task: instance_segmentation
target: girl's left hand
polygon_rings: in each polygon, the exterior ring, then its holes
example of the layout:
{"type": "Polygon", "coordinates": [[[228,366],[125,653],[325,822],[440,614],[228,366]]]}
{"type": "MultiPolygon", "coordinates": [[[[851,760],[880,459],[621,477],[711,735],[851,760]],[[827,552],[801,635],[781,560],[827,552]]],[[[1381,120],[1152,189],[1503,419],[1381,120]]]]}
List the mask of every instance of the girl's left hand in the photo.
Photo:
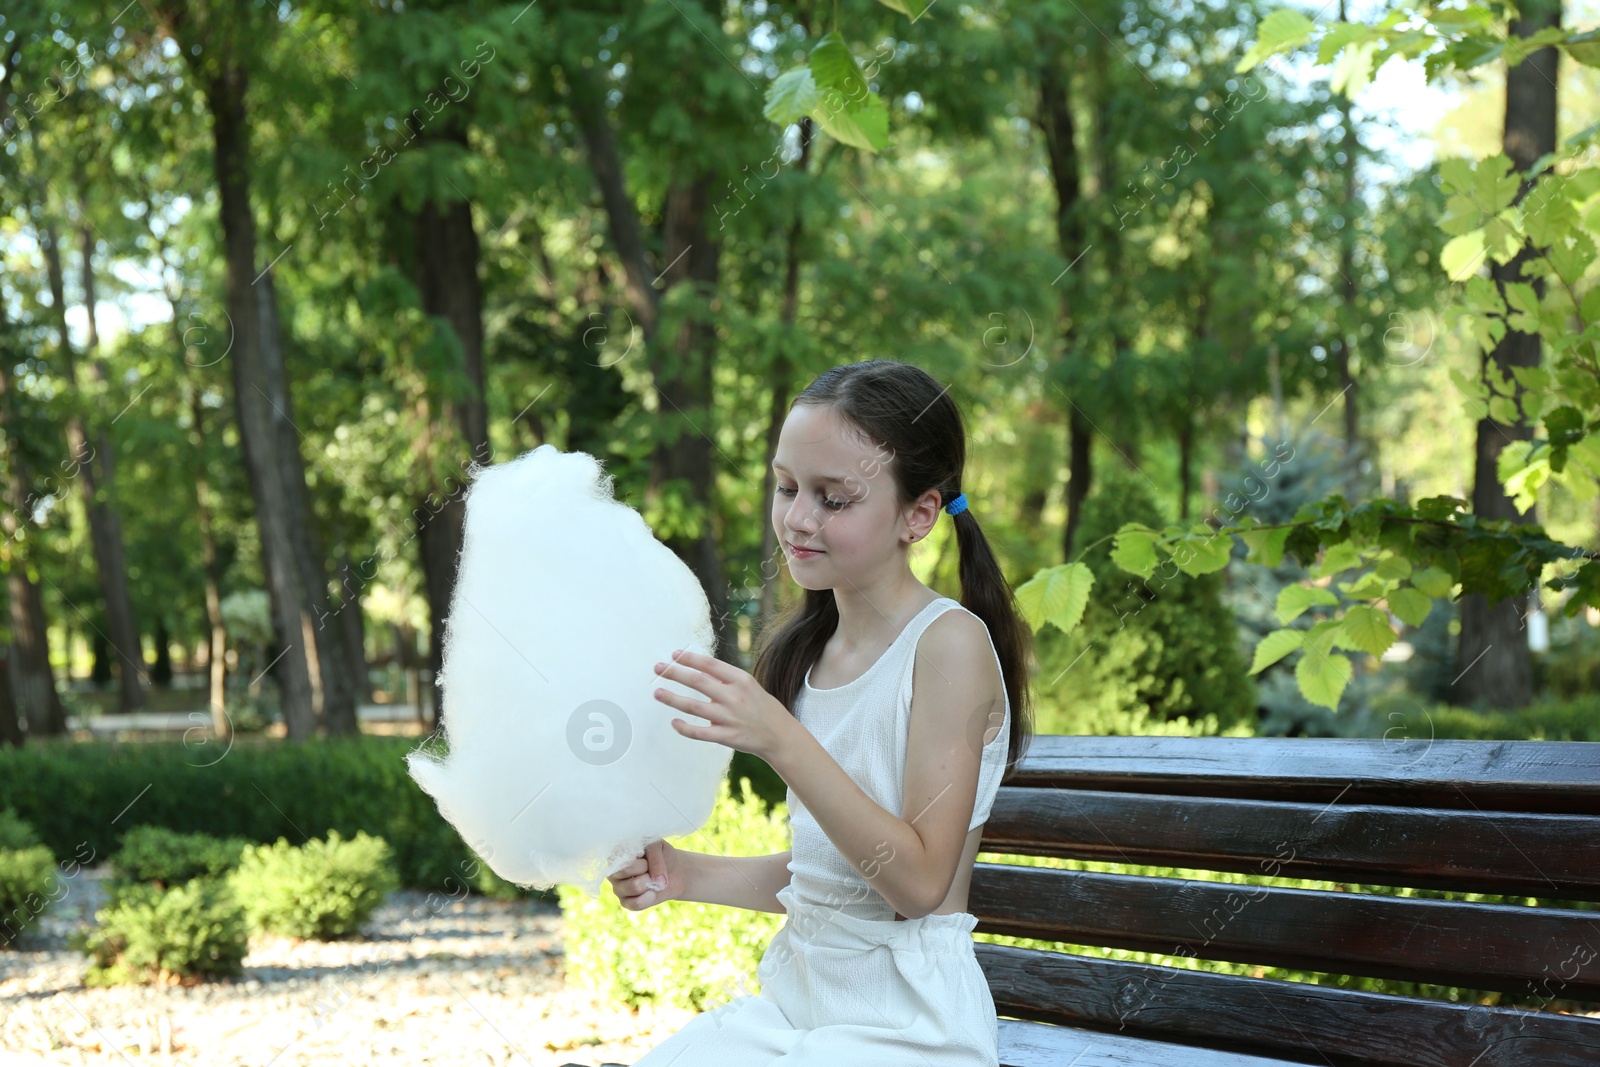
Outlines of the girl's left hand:
{"type": "Polygon", "coordinates": [[[675,717],[671,723],[683,736],[718,743],[765,759],[782,748],[781,739],[784,731],[797,720],[745,670],[709,655],[675,649],[671,664],[656,663],[657,674],[692,688],[710,699],[702,701],[658,688],[654,693],[656,699],[678,710],[710,720],[707,726],[692,725],[675,717]]]}

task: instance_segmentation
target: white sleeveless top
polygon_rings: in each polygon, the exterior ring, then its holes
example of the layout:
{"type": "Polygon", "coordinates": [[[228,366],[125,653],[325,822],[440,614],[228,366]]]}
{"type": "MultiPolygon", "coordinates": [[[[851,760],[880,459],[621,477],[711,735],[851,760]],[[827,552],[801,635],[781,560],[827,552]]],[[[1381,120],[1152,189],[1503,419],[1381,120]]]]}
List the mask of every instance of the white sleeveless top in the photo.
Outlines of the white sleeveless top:
{"type": "MultiPolygon", "coordinates": [[[[863,791],[890,813],[903,817],[904,776],[916,643],[930,622],[949,609],[967,610],[955,599],[940,597],[913,617],[882,656],[857,679],[832,689],[813,689],[808,671],[795,701],[795,715],[863,791]]],[[[851,866],[790,788],[786,796],[792,834],[791,885],[798,900],[869,919],[894,920],[896,910],[851,866]]],[[[1009,742],[1009,694],[1000,726],[983,746],[977,790],[969,830],[986,822],[1004,772],[1009,742]]],[[[989,642],[998,669],[1001,665],[990,637],[989,642]]]]}

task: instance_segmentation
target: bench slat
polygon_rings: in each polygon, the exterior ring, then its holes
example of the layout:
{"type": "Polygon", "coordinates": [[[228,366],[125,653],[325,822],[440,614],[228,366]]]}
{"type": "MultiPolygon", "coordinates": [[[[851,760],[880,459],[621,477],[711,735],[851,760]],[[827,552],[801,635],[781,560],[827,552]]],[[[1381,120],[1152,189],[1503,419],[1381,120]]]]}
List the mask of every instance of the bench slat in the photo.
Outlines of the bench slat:
{"type": "Polygon", "coordinates": [[[1003,1018],[999,1020],[1000,1067],[1292,1067],[1299,1067],[1305,1061],[1289,1061],[1154,1042],[1124,1035],[1099,1033],[1076,1028],[1003,1018]]]}
{"type": "Polygon", "coordinates": [[[1094,873],[987,863],[975,864],[967,909],[978,917],[978,932],[1344,974],[1355,974],[1523,993],[1544,993],[1535,983],[1548,977],[1560,997],[1600,1000],[1600,914],[1543,907],[1533,908],[1094,873]]]}
{"type": "Polygon", "coordinates": [[[1600,901],[1600,816],[1421,809],[1393,806],[1308,803],[1001,786],[984,831],[982,850],[1294,877],[1322,877],[1377,884],[1530,895],[1565,900],[1600,901]]]}
{"type": "Polygon", "coordinates": [[[1258,1054],[1303,1057],[1320,1062],[1318,1055],[1335,1051],[1376,1067],[1577,1067],[1600,1063],[1600,1019],[1424,1000],[1278,980],[1249,978],[978,942],[974,952],[987,977],[998,1013],[1158,1040],[1190,1041],[1213,1047],[1258,1054]]]}
{"type": "Polygon", "coordinates": [[[1424,723],[1408,724],[1409,738],[1378,739],[1226,737],[1140,737],[1038,735],[1006,783],[1025,786],[1306,801],[1310,803],[1372,803],[1464,809],[1600,814],[1600,745],[1585,742],[1485,741],[1430,740],[1424,723]]]}

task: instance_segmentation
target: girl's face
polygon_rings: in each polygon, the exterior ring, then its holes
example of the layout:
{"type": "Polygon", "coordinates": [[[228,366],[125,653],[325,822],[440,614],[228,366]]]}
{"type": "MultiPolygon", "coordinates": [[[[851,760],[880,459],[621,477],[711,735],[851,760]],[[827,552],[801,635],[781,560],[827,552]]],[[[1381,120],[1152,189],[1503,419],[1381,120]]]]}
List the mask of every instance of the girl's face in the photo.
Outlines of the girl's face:
{"type": "MultiPolygon", "coordinates": [[[[920,536],[926,527],[911,525],[897,502],[897,488],[888,467],[894,456],[887,448],[867,442],[828,406],[801,404],[792,407],[781,430],[773,463],[776,483],[772,506],[772,524],[795,581],[807,589],[831,588],[874,575],[904,559],[902,549],[914,532],[920,536]],[[816,555],[796,554],[796,548],[818,549],[816,555]]],[[[938,493],[930,491],[933,518],[937,515],[938,493]]]]}

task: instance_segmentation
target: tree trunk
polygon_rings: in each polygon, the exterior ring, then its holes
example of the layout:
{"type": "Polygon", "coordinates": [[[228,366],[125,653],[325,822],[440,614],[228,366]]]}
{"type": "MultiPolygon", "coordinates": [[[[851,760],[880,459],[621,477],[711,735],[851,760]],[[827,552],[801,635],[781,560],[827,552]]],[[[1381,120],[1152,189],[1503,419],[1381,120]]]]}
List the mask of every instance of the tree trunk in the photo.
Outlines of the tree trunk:
{"type": "Polygon", "coordinates": [[[1191,506],[1192,466],[1194,436],[1192,420],[1186,418],[1181,425],[1178,434],[1179,457],[1178,470],[1180,496],[1179,519],[1184,520],[1189,519],[1191,506]]]}
{"type": "MultiPolygon", "coordinates": [[[[1064,359],[1081,358],[1074,350],[1077,336],[1073,296],[1077,285],[1070,268],[1086,250],[1081,208],[1082,201],[1080,163],[1075,138],[1075,123],[1067,80],[1059,69],[1060,49],[1044,48],[1047,58],[1040,71],[1038,124],[1043,134],[1057,201],[1055,218],[1059,253],[1070,266],[1054,283],[1059,290],[1064,359]]],[[[1092,474],[1090,429],[1087,418],[1074,400],[1067,398],[1071,409],[1068,416],[1069,479],[1066,488],[1066,519],[1062,536],[1063,558],[1070,560],[1075,532],[1081,520],[1083,503],[1089,491],[1092,474]]]]}
{"type": "Polygon", "coordinates": [[[329,659],[318,655],[317,620],[325,614],[326,589],[306,582],[298,531],[310,527],[303,462],[298,447],[285,448],[295,432],[276,320],[277,313],[270,269],[258,272],[255,222],[250,201],[249,144],[245,107],[246,73],[241,64],[225,62],[205,87],[213,122],[215,176],[219,187],[227,282],[227,308],[234,332],[231,365],[240,440],[259,525],[263,567],[279,638],[286,646],[274,668],[280,680],[283,717],[289,739],[300,740],[311,737],[330,697],[323,669],[329,659]]]}
{"type": "MultiPolygon", "coordinates": [[[[445,203],[429,200],[412,218],[414,241],[413,276],[427,314],[447,321],[460,345],[461,362],[457,369],[467,383],[468,393],[460,398],[446,395],[439,409],[440,420],[453,424],[469,454],[460,458],[463,472],[468,460],[486,464],[490,458],[484,383],[482,301],[479,279],[480,246],[468,200],[453,200],[445,203]]],[[[465,148],[465,135],[458,138],[465,148]]]]}
{"type": "Polygon", "coordinates": [[[7,469],[4,487],[6,505],[0,520],[7,542],[13,546],[7,577],[12,644],[10,679],[13,698],[29,736],[36,738],[66,732],[66,718],[49,660],[47,629],[41,592],[30,555],[34,542],[25,529],[33,516],[32,475],[17,437],[18,427],[13,408],[15,392],[10,369],[18,361],[6,342],[4,301],[0,299],[0,433],[7,469]]]}
{"type": "Polygon", "coordinates": [[[1092,440],[1090,427],[1084,414],[1074,406],[1068,418],[1068,437],[1069,471],[1066,489],[1067,518],[1063,533],[1062,546],[1063,560],[1071,560],[1075,534],[1082,517],[1083,506],[1090,489],[1092,473],[1092,440]]]}
{"type": "Polygon", "coordinates": [[[625,274],[624,293],[642,334],[661,406],[662,435],[656,440],[646,498],[657,496],[665,479],[681,479],[689,488],[689,504],[703,507],[706,520],[694,539],[670,538],[664,542],[696,573],[706,593],[717,637],[719,658],[737,662],[736,633],[728,613],[727,584],[716,548],[714,477],[709,434],[715,343],[714,324],[705,308],[695,308],[670,341],[658,336],[661,293],[686,280],[715,312],[721,243],[711,239],[707,224],[711,178],[704,173],[671,181],[664,210],[663,260],[667,266],[657,280],[650,276],[638,215],[627,186],[602,95],[589,72],[573,64],[565,68],[573,112],[588,149],[589,160],[606,209],[611,238],[625,274]]]}
{"type": "Polygon", "coordinates": [[[170,653],[170,635],[163,616],[156,615],[153,638],[154,648],[154,661],[151,668],[151,682],[164,689],[170,689],[173,675],[170,653]]]}
{"type": "Polygon", "coordinates": [[[313,704],[317,720],[328,736],[354,736],[359,732],[354,701],[354,679],[350,678],[341,628],[330,624],[334,609],[331,602],[327,556],[305,478],[305,460],[300,448],[302,433],[293,421],[289,389],[283,361],[275,294],[275,279],[269,266],[255,286],[263,291],[260,308],[263,349],[276,352],[284,417],[273,424],[277,432],[276,451],[283,465],[283,480],[297,498],[297,510],[304,517],[290,526],[294,556],[291,562],[297,565],[308,622],[304,636],[308,673],[314,681],[313,692],[321,695],[313,704]]]}
{"type": "MultiPolygon", "coordinates": [[[[1114,191],[1118,179],[1115,152],[1119,140],[1110,129],[1109,107],[1112,93],[1105,49],[1093,49],[1088,62],[1093,75],[1088,84],[1092,87],[1093,139],[1092,164],[1096,178],[1095,197],[1100,203],[1098,232],[1094,240],[1105,268],[1111,308],[1127,307],[1122,230],[1124,225],[1114,208],[1114,191]]],[[[1106,336],[1109,348],[1106,373],[1109,380],[1116,380],[1121,372],[1119,364],[1128,346],[1123,314],[1111,314],[1106,321],[1106,336]]],[[[1138,471],[1142,452],[1137,428],[1113,428],[1109,432],[1115,435],[1116,451],[1131,470],[1138,471]]]]}
{"type": "Polygon", "coordinates": [[[97,690],[105,689],[115,676],[111,662],[111,647],[100,628],[94,628],[88,636],[91,655],[91,670],[89,678],[92,686],[97,690]]]}
{"type": "Polygon", "coordinates": [[[664,253],[666,288],[685,282],[695,290],[697,301],[680,325],[667,350],[665,343],[648,347],[656,390],[666,406],[660,409],[660,426],[667,432],[657,435],[651,465],[650,494],[657,494],[667,482],[680,481],[688,486],[690,505],[701,508],[704,519],[694,537],[672,536],[663,541],[696,572],[708,599],[720,659],[738,662],[736,627],[729,613],[728,587],[717,548],[717,516],[713,452],[713,371],[716,353],[715,320],[721,245],[707,230],[711,180],[706,174],[672,184],[666,196],[664,253]]]}
{"type": "MultiPolygon", "coordinates": [[[[435,688],[431,703],[438,708],[437,684],[442,672],[443,645],[464,536],[466,474],[472,462],[487,464],[492,456],[488,441],[483,362],[482,298],[478,277],[480,248],[468,200],[428,201],[409,217],[409,265],[426,314],[447,321],[460,346],[461,363],[455,368],[467,382],[467,394],[458,398],[443,388],[437,402],[425,397],[420,406],[429,429],[424,440],[431,446],[419,458],[426,472],[424,499],[417,511],[420,557],[424,572],[430,619],[429,663],[435,688]],[[451,458],[449,485],[435,475],[441,449],[451,458]]],[[[452,128],[436,138],[467,145],[466,131],[452,128]]],[[[342,635],[347,657],[351,656],[349,629],[342,635]]]]}
{"type": "Polygon", "coordinates": [[[604,109],[603,97],[590,72],[574,64],[562,68],[567,77],[571,107],[586,146],[589,163],[604,205],[613,246],[624,269],[623,295],[647,345],[654,343],[658,328],[660,292],[655,289],[647,261],[638,214],[627,187],[614,135],[604,109]]]}
{"type": "MultiPolygon", "coordinates": [[[[792,400],[794,369],[786,353],[779,351],[768,371],[769,406],[763,469],[763,510],[759,617],[763,620],[773,619],[777,612],[777,586],[782,570],[778,563],[782,551],[770,518],[771,506],[776,490],[776,479],[771,465],[780,433],[792,400]]],[[[797,319],[801,269],[800,244],[804,231],[801,207],[796,202],[794,218],[787,235],[785,255],[785,286],[780,318],[786,330],[793,328],[797,319]]],[[[794,166],[802,174],[807,173],[815,127],[809,117],[800,120],[800,155],[794,166]]]]}
{"type": "Polygon", "coordinates": [[[206,471],[206,440],[204,430],[204,413],[199,390],[191,388],[191,410],[196,439],[196,487],[197,519],[201,541],[201,553],[207,633],[208,696],[215,740],[225,741],[232,735],[232,725],[226,711],[226,663],[227,633],[220,607],[221,576],[209,503],[210,497],[209,481],[206,471]]]}
{"type": "MultiPolygon", "coordinates": [[[[1490,603],[1481,593],[1463,598],[1452,700],[1459,704],[1479,704],[1496,708],[1522,708],[1533,699],[1531,660],[1523,619],[1528,599],[1525,595],[1490,603]]],[[[1525,171],[1555,147],[1557,107],[1558,50],[1546,46],[1507,72],[1503,148],[1517,170],[1525,171]]],[[[1523,516],[1502,489],[1497,473],[1497,455],[1507,442],[1531,439],[1532,429],[1525,418],[1512,425],[1502,425],[1487,415],[1477,423],[1472,510],[1480,519],[1504,519],[1524,523],[1535,521],[1534,510],[1523,516]]],[[[1541,361],[1540,336],[1508,329],[1498,344],[1485,357],[1485,369],[1490,360],[1510,379],[1512,367],[1534,367],[1541,361]]],[[[1522,6],[1523,17],[1510,21],[1510,34],[1524,38],[1561,23],[1559,0],[1532,0],[1522,6]]],[[[1535,255],[1526,245],[1511,262],[1491,265],[1491,276],[1502,291],[1507,282],[1522,280],[1522,265],[1535,255]]],[[[1533,288],[1543,297],[1543,278],[1532,278],[1533,288]]],[[[1517,196],[1519,203],[1531,186],[1526,181],[1517,196]]]]}
{"type": "Polygon", "coordinates": [[[340,616],[343,623],[343,634],[347,652],[350,657],[350,670],[356,682],[354,693],[359,718],[359,707],[371,699],[371,688],[365,649],[365,633],[361,597],[361,579],[347,548],[342,552],[341,567],[341,588],[342,600],[340,616]]]}
{"type": "MultiPolygon", "coordinates": [[[[1333,346],[1342,394],[1344,421],[1344,449],[1346,457],[1353,453],[1359,443],[1359,387],[1354,372],[1350,340],[1355,330],[1357,289],[1354,279],[1355,214],[1352,207],[1356,204],[1356,157],[1359,145],[1355,132],[1351,102],[1347,95],[1339,94],[1339,109],[1343,127],[1341,150],[1344,156],[1339,206],[1341,220],[1339,268],[1340,272],[1341,316],[1333,346]]],[[[1340,0],[1340,21],[1346,20],[1345,0],[1340,0]]],[[[1348,475],[1353,479],[1360,477],[1352,465],[1348,475]]],[[[1354,493],[1355,485],[1347,486],[1347,492],[1354,493]]]]}
{"type": "MultiPolygon", "coordinates": [[[[81,411],[73,410],[66,419],[66,435],[86,513],[92,550],[98,571],[108,633],[104,635],[116,655],[119,688],[118,711],[127,713],[145,706],[146,666],[128,587],[125,545],[113,489],[114,467],[110,437],[102,431],[94,434],[94,444],[90,443],[91,431],[81,411]]],[[[57,230],[53,221],[44,226],[41,236],[65,380],[76,395],[80,392],[78,365],[67,323],[64,271],[57,230]]],[[[104,383],[104,364],[94,355],[98,347],[93,260],[94,236],[88,224],[79,226],[82,255],[81,267],[88,327],[86,351],[92,381],[104,383]]]]}
{"type": "Polygon", "coordinates": [[[19,748],[23,743],[24,737],[21,727],[13,694],[10,670],[10,646],[0,646],[0,744],[19,748]]]}

